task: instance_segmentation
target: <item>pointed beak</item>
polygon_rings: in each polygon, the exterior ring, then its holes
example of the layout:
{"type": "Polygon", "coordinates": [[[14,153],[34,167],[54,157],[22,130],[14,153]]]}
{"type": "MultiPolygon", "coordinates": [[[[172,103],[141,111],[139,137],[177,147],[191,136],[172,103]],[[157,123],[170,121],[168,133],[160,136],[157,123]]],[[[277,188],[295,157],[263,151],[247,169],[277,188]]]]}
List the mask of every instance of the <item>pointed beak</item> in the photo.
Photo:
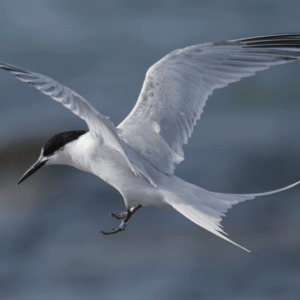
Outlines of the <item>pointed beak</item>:
{"type": "Polygon", "coordinates": [[[43,160],[43,161],[38,160],[22,177],[19,182],[18,182],[16,186],[17,186],[26,179],[46,164],[47,160],[43,160]]]}

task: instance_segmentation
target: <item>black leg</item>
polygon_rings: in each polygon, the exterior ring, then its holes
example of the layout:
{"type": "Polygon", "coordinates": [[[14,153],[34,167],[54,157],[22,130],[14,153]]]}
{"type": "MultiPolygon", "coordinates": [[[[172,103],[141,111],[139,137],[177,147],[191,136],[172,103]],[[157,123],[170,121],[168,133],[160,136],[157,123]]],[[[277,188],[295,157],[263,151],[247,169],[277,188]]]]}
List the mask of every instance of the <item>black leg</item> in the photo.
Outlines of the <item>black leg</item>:
{"type": "MultiPolygon", "coordinates": [[[[121,213],[117,214],[118,215],[111,213],[110,215],[118,220],[124,220],[127,216],[128,212],[127,214],[127,211],[122,211],[121,209],[121,213]]],[[[143,206],[141,205],[138,205],[131,207],[130,212],[131,210],[132,215],[139,209],[143,206]]]]}
{"type": "Polygon", "coordinates": [[[116,234],[120,232],[124,231],[127,224],[130,219],[135,212],[142,207],[142,205],[138,205],[136,206],[135,206],[125,212],[121,212],[120,214],[116,215],[115,214],[111,214],[112,216],[118,219],[123,219],[123,220],[117,229],[114,229],[110,232],[105,232],[101,231],[100,233],[104,234],[102,235],[107,235],[116,234]]]}
{"type": "Polygon", "coordinates": [[[127,211],[121,211],[121,213],[117,214],[118,215],[111,213],[110,215],[118,220],[122,220],[126,218],[127,214],[127,211]]]}

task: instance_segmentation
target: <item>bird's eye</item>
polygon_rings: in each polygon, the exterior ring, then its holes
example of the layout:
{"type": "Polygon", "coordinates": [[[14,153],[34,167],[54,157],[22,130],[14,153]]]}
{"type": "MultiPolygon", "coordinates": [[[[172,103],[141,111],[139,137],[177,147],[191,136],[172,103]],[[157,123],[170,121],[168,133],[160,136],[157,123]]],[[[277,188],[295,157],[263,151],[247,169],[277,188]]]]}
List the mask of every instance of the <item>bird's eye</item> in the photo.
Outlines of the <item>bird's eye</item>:
{"type": "Polygon", "coordinates": [[[59,151],[61,151],[65,148],[63,147],[61,147],[60,146],[59,151]]]}

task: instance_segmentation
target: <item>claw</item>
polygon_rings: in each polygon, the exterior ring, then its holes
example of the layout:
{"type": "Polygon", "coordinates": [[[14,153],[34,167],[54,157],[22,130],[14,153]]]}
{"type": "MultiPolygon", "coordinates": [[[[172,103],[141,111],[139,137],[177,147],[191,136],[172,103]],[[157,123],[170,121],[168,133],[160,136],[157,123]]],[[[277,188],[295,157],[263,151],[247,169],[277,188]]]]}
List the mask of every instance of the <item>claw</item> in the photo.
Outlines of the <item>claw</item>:
{"type": "Polygon", "coordinates": [[[137,205],[126,211],[121,211],[118,215],[112,214],[114,213],[108,214],[115,218],[122,221],[120,225],[117,229],[112,229],[112,231],[110,232],[99,231],[104,235],[107,235],[116,234],[125,230],[127,223],[131,217],[136,211],[142,207],[141,205],[137,205]]]}
{"type": "Polygon", "coordinates": [[[101,231],[99,232],[102,233],[103,235],[107,235],[116,234],[125,230],[119,227],[116,229],[112,229],[112,231],[111,232],[107,232],[101,231]]]}
{"type": "Polygon", "coordinates": [[[109,215],[117,219],[118,220],[122,220],[126,218],[127,216],[127,212],[125,212],[121,210],[121,213],[117,214],[117,215],[113,213],[110,213],[109,215]]]}

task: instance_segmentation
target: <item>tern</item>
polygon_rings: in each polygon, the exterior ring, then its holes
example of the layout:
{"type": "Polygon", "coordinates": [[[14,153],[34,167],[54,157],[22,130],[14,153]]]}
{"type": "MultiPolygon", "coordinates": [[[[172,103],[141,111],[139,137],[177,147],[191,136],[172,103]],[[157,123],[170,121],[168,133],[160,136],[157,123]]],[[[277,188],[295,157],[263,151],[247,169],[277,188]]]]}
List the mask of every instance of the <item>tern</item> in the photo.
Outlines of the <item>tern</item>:
{"type": "Polygon", "coordinates": [[[183,146],[188,140],[208,98],[215,89],[224,87],[245,77],[254,75],[258,71],[265,70],[271,66],[292,62],[300,58],[300,33],[259,36],[197,45],[173,51],[154,64],[148,70],[137,102],[130,114],[116,127],[108,118],[101,114],[81,96],[69,88],[46,76],[0,62],[0,68],[11,72],[18,79],[31,85],[60,103],[86,122],[89,130],[78,130],[59,133],[50,138],[45,144],[37,161],[23,176],[18,183],[19,184],[43,166],[54,165],[69,165],[95,175],[119,191],[125,201],[126,211],[111,216],[122,221],[118,228],[108,232],[100,231],[105,235],[123,232],[129,220],[135,212],[143,206],[151,205],[162,208],[172,208],[203,228],[245,250],[249,251],[226,237],[220,222],[223,215],[234,204],[257,197],[279,192],[290,188],[300,183],[300,181],[284,188],[270,192],[253,194],[229,194],[212,192],[187,182],[174,175],[175,166],[184,160],[183,146]]]}

